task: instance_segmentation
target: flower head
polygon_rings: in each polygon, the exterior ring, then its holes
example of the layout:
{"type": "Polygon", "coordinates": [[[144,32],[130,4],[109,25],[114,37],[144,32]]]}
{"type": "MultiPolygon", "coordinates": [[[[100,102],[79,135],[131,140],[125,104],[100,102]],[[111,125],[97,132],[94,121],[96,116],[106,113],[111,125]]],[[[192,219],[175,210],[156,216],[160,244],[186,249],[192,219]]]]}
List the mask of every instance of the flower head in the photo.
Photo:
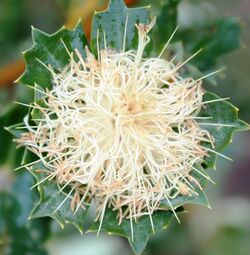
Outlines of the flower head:
{"type": "Polygon", "coordinates": [[[70,62],[61,72],[55,72],[51,67],[47,67],[53,76],[53,89],[45,91],[41,91],[44,95],[43,100],[46,107],[33,105],[40,112],[41,118],[36,120],[38,126],[32,127],[26,122],[28,133],[24,133],[18,142],[37,154],[47,170],[48,179],[62,185],[62,189],[71,187],[67,197],[71,197],[72,210],[76,211],[81,207],[94,201],[97,208],[97,218],[102,220],[106,208],[110,207],[118,212],[120,222],[125,218],[135,219],[143,215],[151,215],[154,211],[159,209],[162,200],[167,200],[171,206],[171,200],[180,195],[189,196],[195,193],[194,186],[200,187],[199,183],[192,175],[197,165],[201,163],[207,155],[207,150],[203,145],[205,141],[213,144],[213,139],[208,132],[200,127],[196,121],[203,104],[203,96],[202,81],[181,77],[179,73],[182,64],[175,65],[173,60],[168,61],[160,57],[152,58],[143,58],[143,51],[149,40],[148,33],[154,24],[155,20],[149,25],[137,24],[139,36],[138,50],[117,52],[109,49],[99,50],[97,59],[86,47],[87,58],[82,57],[78,51],[69,52],[70,62]]]}

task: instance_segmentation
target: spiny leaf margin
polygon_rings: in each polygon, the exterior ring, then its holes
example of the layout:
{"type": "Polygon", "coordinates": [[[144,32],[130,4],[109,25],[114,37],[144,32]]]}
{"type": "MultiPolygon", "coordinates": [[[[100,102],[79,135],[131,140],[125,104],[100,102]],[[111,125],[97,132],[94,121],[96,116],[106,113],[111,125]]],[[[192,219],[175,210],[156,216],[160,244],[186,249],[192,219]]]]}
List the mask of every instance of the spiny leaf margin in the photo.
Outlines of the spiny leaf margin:
{"type": "Polygon", "coordinates": [[[48,66],[49,64],[55,71],[62,70],[69,63],[70,57],[66,49],[65,48],[65,44],[69,52],[74,52],[75,48],[84,56],[86,56],[85,50],[85,46],[87,46],[87,40],[83,31],[82,26],[80,20],[79,22],[73,30],[68,29],[63,27],[55,33],[50,35],[35,28],[32,28],[33,46],[28,50],[23,53],[26,65],[26,69],[23,74],[16,82],[27,85],[33,86],[36,84],[45,89],[46,88],[50,89],[53,85],[52,80],[52,76],[50,72],[44,65],[48,66]]]}
{"type": "MultiPolygon", "coordinates": [[[[107,209],[104,216],[103,222],[101,226],[101,230],[109,234],[121,236],[127,238],[129,242],[131,247],[135,254],[141,254],[146,247],[149,237],[154,234],[150,220],[150,216],[143,216],[136,222],[133,221],[133,239],[132,237],[131,222],[127,219],[123,219],[120,225],[118,223],[117,214],[118,213],[110,209],[107,209]]],[[[167,228],[174,215],[171,211],[157,211],[152,215],[152,219],[154,226],[154,231],[157,232],[167,228]]],[[[90,228],[89,232],[97,232],[99,229],[100,222],[95,222],[90,228]]],[[[184,212],[184,208],[179,208],[176,213],[184,212]]]]}
{"type": "MultiPolygon", "coordinates": [[[[224,150],[226,146],[232,142],[232,139],[235,132],[249,130],[249,125],[243,121],[238,118],[238,109],[228,101],[220,101],[207,104],[202,109],[199,114],[199,116],[204,117],[212,117],[211,120],[199,121],[201,124],[205,122],[215,124],[217,122],[218,126],[212,126],[201,125],[201,127],[207,129],[212,136],[215,140],[215,147],[212,149],[220,153],[224,150]],[[220,126],[218,124],[227,125],[229,126],[220,126]]],[[[216,168],[216,160],[219,156],[214,153],[209,151],[209,156],[205,160],[206,167],[211,168],[216,168]]],[[[220,100],[220,97],[214,93],[206,92],[204,96],[203,102],[214,100],[220,100]]],[[[206,145],[207,147],[211,149],[211,145],[206,145]]]]}

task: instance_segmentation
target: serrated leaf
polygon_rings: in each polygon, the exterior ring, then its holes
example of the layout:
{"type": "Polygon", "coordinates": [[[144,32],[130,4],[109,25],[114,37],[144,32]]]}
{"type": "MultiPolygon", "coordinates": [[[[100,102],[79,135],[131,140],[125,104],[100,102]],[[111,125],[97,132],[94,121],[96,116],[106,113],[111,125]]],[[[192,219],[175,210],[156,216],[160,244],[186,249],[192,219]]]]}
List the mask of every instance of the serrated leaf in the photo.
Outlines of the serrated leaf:
{"type": "Polygon", "coordinates": [[[26,70],[25,72],[18,81],[19,82],[28,85],[32,85],[37,84],[43,88],[51,88],[52,84],[52,77],[50,71],[43,65],[51,65],[54,70],[59,70],[64,68],[69,62],[70,57],[66,49],[67,48],[69,52],[73,52],[76,48],[84,56],[86,56],[85,51],[85,46],[87,45],[87,41],[85,36],[83,32],[81,24],[79,23],[74,30],[70,30],[63,27],[62,29],[55,33],[51,35],[45,33],[37,29],[33,28],[32,31],[33,43],[33,47],[29,50],[24,53],[24,56],[26,64],[26,70]]]}
{"type": "MultiPolygon", "coordinates": [[[[244,130],[249,130],[249,125],[238,118],[238,109],[230,103],[226,101],[220,101],[216,102],[212,102],[204,105],[206,107],[202,109],[199,116],[206,117],[211,117],[211,119],[204,121],[199,120],[200,124],[205,122],[213,125],[211,126],[205,124],[201,125],[203,129],[204,128],[208,130],[215,140],[215,148],[213,148],[215,151],[220,152],[229,144],[231,143],[234,132],[244,130]],[[219,124],[216,126],[213,124],[219,124]]],[[[216,153],[211,152],[209,157],[205,161],[206,165],[211,168],[215,168],[216,158],[216,153]]],[[[207,92],[204,97],[204,102],[221,99],[217,95],[213,93],[207,92]]]]}
{"type": "MultiPolygon", "coordinates": [[[[133,240],[132,237],[131,224],[129,219],[123,219],[122,223],[118,226],[117,212],[112,211],[111,209],[107,209],[104,216],[103,222],[101,227],[101,231],[107,232],[109,234],[121,236],[127,238],[135,254],[140,254],[145,248],[149,238],[153,233],[152,227],[149,216],[143,216],[139,218],[137,222],[133,222],[133,240]]],[[[155,233],[163,229],[167,228],[170,222],[173,217],[173,213],[170,211],[157,211],[152,215],[152,219],[154,226],[155,233]]],[[[95,222],[92,226],[89,231],[94,232],[98,232],[100,222],[95,222]]],[[[182,211],[182,209],[179,210],[182,211]]]]}
{"type": "Polygon", "coordinates": [[[21,127],[25,124],[21,123],[18,123],[20,124],[16,124],[8,127],[5,127],[5,130],[9,132],[12,136],[16,138],[20,138],[20,137],[23,132],[24,131],[19,128],[21,127]]]}
{"type": "Polygon", "coordinates": [[[11,105],[11,106],[7,108],[5,112],[3,112],[0,116],[0,164],[10,164],[10,166],[15,167],[19,162],[22,155],[22,150],[17,151],[15,145],[12,141],[13,137],[12,135],[16,136],[21,135],[22,131],[15,128],[18,126],[23,126],[23,124],[16,125],[16,123],[14,126],[14,123],[23,121],[22,120],[26,109],[17,105],[11,105]],[[10,126],[9,128],[7,127],[10,126]]]}
{"type": "MultiPolygon", "coordinates": [[[[54,219],[63,227],[65,223],[70,223],[76,227],[82,234],[83,230],[83,225],[84,225],[87,212],[87,208],[85,211],[81,207],[75,214],[71,209],[70,203],[72,198],[68,197],[67,199],[67,194],[63,193],[66,191],[59,192],[59,186],[53,181],[49,181],[47,180],[38,185],[38,189],[40,196],[40,200],[32,211],[31,218],[37,218],[44,217],[48,216],[54,219]]],[[[41,173],[37,172],[37,170],[45,170],[46,168],[40,163],[35,163],[30,169],[31,174],[35,177],[37,182],[41,182],[48,175],[41,173]]]]}
{"type": "MultiPolygon", "coordinates": [[[[209,201],[206,194],[203,190],[198,190],[198,195],[195,194],[190,196],[178,195],[175,199],[171,200],[171,205],[172,203],[173,208],[177,208],[180,206],[186,205],[189,204],[199,205],[203,206],[210,207],[209,201]]],[[[169,204],[165,199],[163,202],[162,200],[161,206],[163,209],[167,209],[170,210],[171,208],[169,204]]]]}
{"type": "Polygon", "coordinates": [[[120,52],[123,48],[124,36],[126,33],[125,42],[126,45],[125,50],[129,49],[129,50],[137,48],[137,44],[138,40],[137,31],[135,24],[141,23],[145,24],[149,24],[150,18],[149,7],[133,8],[127,8],[123,0],[110,0],[109,6],[107,10],[103,12],[96,12],[93,18],[91,34],[91,46],[92,52],[97,52],[97,36],[99,30],[99,47],[104,50],[105,46],[104,40],[106,40],[107,49],[108,48],[114,49],[120,52]],[[126,19],[127,21],[127,27],[126,24],[126,19]]]}
{"type": "MultiPolygon", "coordinates": [[[[12,141],[12,136],[14,137],[15,138],[20,138],[22,134],[23,134],[25,129],[22,127],[24,127],[24,123],[22,122],[20,123],[5,127],[5,130],[9,132],[12,135],[11,137],[10,138],[12,141]]],[[[23,121],[25,122],[29,122],[29,114],[26,114],[26,116],[24,116],[23,121]]],[[[29,110],[30,112],[30,109],[29,110]]]]}
{"type": "MultiPolygon", "coordinates": [[[[195,183],[192,183],[194,187],[194,191],[198,194],[194,194],[189,196],[181,195],[179,195],[175,198],[171,200],[171,206],[170,205],[168,201],[166,200],[161,201],[161,207],[166,210],[166,209],[170,211],[172,206],[175,209],[186,204],[192,204],[199,205],[207,207],[210,207],[210,204],[206,194],[204,190],[207,183],[207,179],[199,173],[193,170],[192,175],[199,183],[202,188],[201,190],[195,183]]],[[[199,166],[194,167],[202,173],[202,174],[206,175],[206,173],[204,169],[200,166],[199,166]]]]}

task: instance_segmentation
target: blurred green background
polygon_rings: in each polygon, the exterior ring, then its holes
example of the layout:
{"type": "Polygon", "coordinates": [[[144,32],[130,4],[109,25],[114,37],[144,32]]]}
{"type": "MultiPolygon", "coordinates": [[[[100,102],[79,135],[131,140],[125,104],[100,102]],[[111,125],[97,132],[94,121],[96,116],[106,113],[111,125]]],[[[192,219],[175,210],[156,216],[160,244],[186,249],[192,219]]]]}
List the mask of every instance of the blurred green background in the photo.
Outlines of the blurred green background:
{"type": "MultiPolygon", "coordinates": [[[[102,9],[108,1],[68,0],[0,0],[0,130],[0,255],[117,255],[128,255],[132,254],[126,240],[102,234],[100,239],[91,234],[80,235],[73,227],[69,226],[62,230],[56,222],[46,219],[27,221],[31,209],[37,198],[37,192],[29,190],[33,182],[32,178],[24,169],[14,173],[13,169],[19,165],[22,151],[15,148],[11,141],[12,137],[2,128],[22,119],[26,109],[14,106],[13,101],[29,102],[31,98],[30,92],[23,86],[12,83],[22,71],[23,67],[21,52],[32,45],[31,36],[31,25],[50,33],[54,32],[64,24],[72,27],[81,15],[87,35],[89,33],[91,16],[94,9],[102,9]]],[[[219,159],[217,170],[209,172],[218,185],[208,185],[208,195],[211,202],[212,210],[193,206],[188,207],[189,213],[182,216],[182,224],[173,221],[168,229],[154,236],[150,241],[144,255],[246,255],[250,253],[250,134],[246,133],[236,134],[233,144],[224,153],[234,159],[233,163],[219,159]]],[[[229,36],[230,42],[237,42],[237,32],[233,32],[233,26],[226,35],[222,34],[210,55],[205,57],[208,62],[195,62],[201,70],[205,71],[227,66],[226,70],[218,76],[216,86],[213,78],[204,85],[210,90],[216,92],[222,97],[230,97],[232,102],[240,109],[240,117],[250,123],[250,0],[182,0],[177,7],[179,30],[174,48],[181,52],[180,48],[190,50],[195,40],[203,39],[204,47],[212,47],[206,34],[218,18],[233,16],[238,19],[242,31],[240,47],[226,55],[230,43],[223,44],[224,36],[229,36]],[[215,63],[211,62],[217,55],[221,55],[215,63]],[[178,39],[184,44],[179,48],[178,39]]],[[[161,7],[174,0],[151,1],[147,0],[129,0],[128,4],[136,6],[151,4],[153,13],[160,16],[164,21],[169,12],[161,7]]],[[[162,24],[166,27],[170,24],[162,24]]]]}

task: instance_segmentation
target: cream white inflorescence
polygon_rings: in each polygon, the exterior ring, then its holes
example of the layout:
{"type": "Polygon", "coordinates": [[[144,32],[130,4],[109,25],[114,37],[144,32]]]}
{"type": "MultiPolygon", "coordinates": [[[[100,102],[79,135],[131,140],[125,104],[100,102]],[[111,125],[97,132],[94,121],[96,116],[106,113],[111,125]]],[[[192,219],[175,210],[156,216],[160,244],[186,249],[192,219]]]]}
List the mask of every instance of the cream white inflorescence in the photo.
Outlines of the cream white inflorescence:
{"type": "Polygon", "coordinates": [[[70,187],[70,191],[66,194],[66,199],[71,199],[71,209],[75,211],[94,201],[97,208],[97,219],[102,221],[107,206],[117,211],[120,223],[125,217],[133,220],[143,215],[152,215],[154,211],[159,209],[162,200],[167,200],[171,207],[171,201],[179,195],[193,195],[197,186],[201,188],[199,182],[191,174],[197,170],[196,165],[200,164],[208,153],[206,148],[201,145],[205,142],[213,143],[213,139],[208,132],[200,127],[197,122],[198,116],[203,104],[202,100],[204,92],[201,85],[201,80],[195,80],[191,78],[182,78],[178,72],[183,63],[177,65],[160,57],[152,58],[142,58],[144,49],[149,41],[148,33],[154,23],[149,25],[137,24],[139,36],[138,50],[134,50],[118,52],[106,49],[98,51],[98,59],[86,48],[87,57],[83,58],[78,51],[68,52],[70,56],[70,63],[60,72],[55,72],[51,67],[47,67],[53,76],[53,89],[39,92],[44,94],[43,100],[46,107],[35,104],[33,107],[40,112],[41,118],[36,120],[38,126],[30,126],[26,123],[28,131],[22,135],[18,142],[37,154],[47,170],[41,170],[49,175],[44,179],[59,183],[62,191],[65,187],[70,187]]]}

